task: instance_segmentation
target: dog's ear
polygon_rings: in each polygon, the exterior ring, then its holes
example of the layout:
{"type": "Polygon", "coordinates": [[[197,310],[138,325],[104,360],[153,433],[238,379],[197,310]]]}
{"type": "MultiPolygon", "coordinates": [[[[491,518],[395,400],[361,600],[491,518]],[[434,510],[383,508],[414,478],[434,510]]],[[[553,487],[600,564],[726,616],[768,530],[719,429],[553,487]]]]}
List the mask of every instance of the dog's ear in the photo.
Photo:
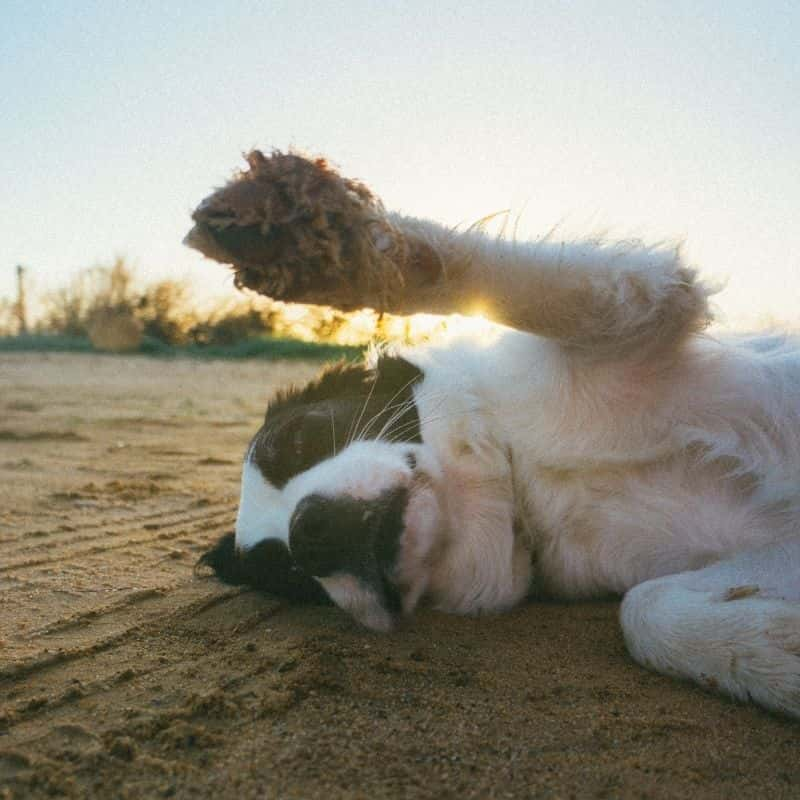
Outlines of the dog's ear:
{"type": "Polygon", "coordinates": [[[375,389],[379,393],[406,393],[410,396],[412,387],[424,377],[424,372],[403,357],[384,353],[379,355],[375,367],[377,384],[375,389]]]}
{"type": "Polygon", "coordinates": [[[226,534],[198,560],[197,567],[209,567],[220,581],[232,585],[245,585],[287,599],[293,603],[330,605],[331,601],[320,584],[301,570],[293,561],[286,543],[278,539],[266,539],[245,550],[237,550],[235,543],[235,533],[226,534]]]}
{"type": "Polygon", "coordinates": [[[422,442],[419,415],[414,399],[413,387],[424,378],[424,373],[409,361],[399,356],[386,354],[380,354],[374,366],[375,379],[374,394],[376,399],[383,404],[385,412],[375,417],[375,431],[379,431],[392,441],[415,442],[422,442]]]}

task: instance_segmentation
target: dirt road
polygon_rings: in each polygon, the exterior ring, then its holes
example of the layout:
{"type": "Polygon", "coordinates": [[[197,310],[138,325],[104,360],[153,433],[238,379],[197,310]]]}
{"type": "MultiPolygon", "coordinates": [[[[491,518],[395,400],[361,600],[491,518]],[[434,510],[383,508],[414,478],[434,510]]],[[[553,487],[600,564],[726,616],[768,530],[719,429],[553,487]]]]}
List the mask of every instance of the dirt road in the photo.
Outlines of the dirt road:
{"type": "Polygon", "coordinates": [[[234,590],[193,574],[193,564],[208,542],[232,527],[238,490],[239,459],[274,387],[315,373],[314,365],[172,361],[117,357],[19,354],[0,358],[0,798],[67,797],[294,798],[473,797],[800,798],[800,726],[643,671],[628,660],[616,623],[617,603],[529,605],[501,618],[460,619],[424,612],[397,632],[384,638],[361,631],[335,609],[291,608],[269,597],[234,590]]]}

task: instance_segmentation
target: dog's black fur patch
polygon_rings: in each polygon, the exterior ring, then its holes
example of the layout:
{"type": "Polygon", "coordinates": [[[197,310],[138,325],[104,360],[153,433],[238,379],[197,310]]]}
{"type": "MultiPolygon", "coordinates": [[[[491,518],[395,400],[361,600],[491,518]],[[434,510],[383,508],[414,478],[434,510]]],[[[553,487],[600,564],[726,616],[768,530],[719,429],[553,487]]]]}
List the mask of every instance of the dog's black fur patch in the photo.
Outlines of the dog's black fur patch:
{"type": "Polygon", "coordinates": [[[235,546],[235,534],[231,532],[223,536],[212,549],[202,555],[197,565],[209,567],[222,582],[233,585],[246,585],[289,600],[298,604],[332,604],[321,585],[299,569],[292,558],[286,543],[277,539],[267,539],[246,550],[238,551],[235,546]]]}
{"type": "Polygon", "coordinates": [[[301,388],[293,388],[279,393],[269,404],[263,426],[253,439],[252,459],[266,479],[274,486],[281,488],[293,477],[343,449],[352,438],[373,439],[379,435],[393,441],[420,442],[420,423],[412,391],[414,386],[424,375],[419,369],[403,358],[383,354],[378,360],[374,371],[362,363],[341,362],[326,368],[320,377],[301,388]]]}

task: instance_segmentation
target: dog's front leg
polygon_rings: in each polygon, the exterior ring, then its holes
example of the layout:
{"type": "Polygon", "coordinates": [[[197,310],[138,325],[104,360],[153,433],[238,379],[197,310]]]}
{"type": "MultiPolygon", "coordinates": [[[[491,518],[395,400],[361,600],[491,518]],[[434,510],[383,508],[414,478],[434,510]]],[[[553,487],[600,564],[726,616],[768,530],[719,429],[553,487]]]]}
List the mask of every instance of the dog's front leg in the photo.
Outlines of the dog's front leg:
{"type": "Polygon", "coordinates": [[[439,270],[436,280],[405,294],[398,306],[404,313],[418,310],[469,313],[478,307],[494,321],[558,341],[571,352],[613,357],[677,346],[685,337],[709,324],[708,287],[697,281],[695,271],[684,263],[678,248],[649,248],[638,242],[606,242],[590,240],[562,243],[550,239],[536,242],[520,242],[491,237],[479,231],[454,232],[433,223],[394,216],[389,219],[412,241],[422,242],[433,251],[439,270]]]}
{"type": "Polygon", "coordinates": [[[277,153],[267,158],[256,150],[248,156],[249,168],[204,201],[193,215],[195,227],[185,241],[210,257],[234,267],[237,284],[280,300],[331,305],[347,310],[366,306],[393,313],[475,313],[478,309],[500,323],[558,340],[570,349],[612,356],[673,345],[708,322],[707,289],[698,283],[676,249],[646,247],[636,242],[607,243],[591,240],[568,243],[554,241],[518,242],[488,236],[477,228],[460,232],[432,222],[385,212],[381,203],[362,183],[341,177],[324,161],[277,153]]]}
{"type": "Polygon", "coordinates": [[[741,700],[751,699],[764,707],[800,718],[800,538],[748,552],[698,571],[682,573],[646,581],[628,592],[622,605],[621,621],[629,651],[638,662],[656,671],[692,680],[709,689],[722,692],[741,700]]]}

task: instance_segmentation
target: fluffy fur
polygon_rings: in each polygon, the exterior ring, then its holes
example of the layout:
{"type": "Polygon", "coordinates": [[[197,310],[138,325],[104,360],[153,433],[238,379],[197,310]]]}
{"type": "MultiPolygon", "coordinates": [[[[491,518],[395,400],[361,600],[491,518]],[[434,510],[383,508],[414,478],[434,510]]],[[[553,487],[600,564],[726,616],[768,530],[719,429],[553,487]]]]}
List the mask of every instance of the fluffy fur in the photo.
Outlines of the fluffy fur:
{"type": "MultiPolygon", "coordinates": [[[[398,402],[399,380],[382,393],[383,425],[365,435],[363,407],[371,406],[381,369],[376,364],[356,406],[348,406],[351,434],[277,485],[251,447],[246,458],[237,542],[242,560],[261,539],[279,539],[294,553],[298,528],[303,530],[303,556],[296,569],[321,562],[307,557],[316,530],[326,558],[310,572],[335,602],[370,627],[387,630],[398,608],[408,615],[421,601],[452,613],[492,613],[511,607],[531,592],[570,599],[624,594],[621,621],[630,652],[643,665],[800,718],[800,346],[773,338],[719,340],[703,332],[709,321],[708,290],[676,250],[630,243],[513,243],[396,215],[380,216],[380,205],[369,201],[378,218],[362,223],[375,252],[407,254],[393,262],[401,278],[378,298],[388,311],[464,312],[477,302],[509,328],[481,341],[456,341],[403,354],[416,371],[405,385],[412,395],[398,402]],[[364,520],[316,514],[310,527],[307,497],[363,503],[364,520]],[[420,436],[410,441],[396,421],[414,405],[420,436]],[[385,496],[403,497],[404,507],[373,513],[385,496]]],[[[334,388],[311,409],[295,392],[297,416],[341,409],[334,388]]],[[[347,305],[373,304],[377,296],[370,287],[351,288],[347,305]]],[[[258,437],[279,437],[285,423],[270,412],[258,437]]],[[[228,261],[230,238],[213,255],[228,261]]],[[[204,237],[215,235],[199,214],[204,237]]],[[[271,458],[289,457],[277,447],[271,458]]],[[[297,228],[314,224],[297,218],[297,228]]]]}

